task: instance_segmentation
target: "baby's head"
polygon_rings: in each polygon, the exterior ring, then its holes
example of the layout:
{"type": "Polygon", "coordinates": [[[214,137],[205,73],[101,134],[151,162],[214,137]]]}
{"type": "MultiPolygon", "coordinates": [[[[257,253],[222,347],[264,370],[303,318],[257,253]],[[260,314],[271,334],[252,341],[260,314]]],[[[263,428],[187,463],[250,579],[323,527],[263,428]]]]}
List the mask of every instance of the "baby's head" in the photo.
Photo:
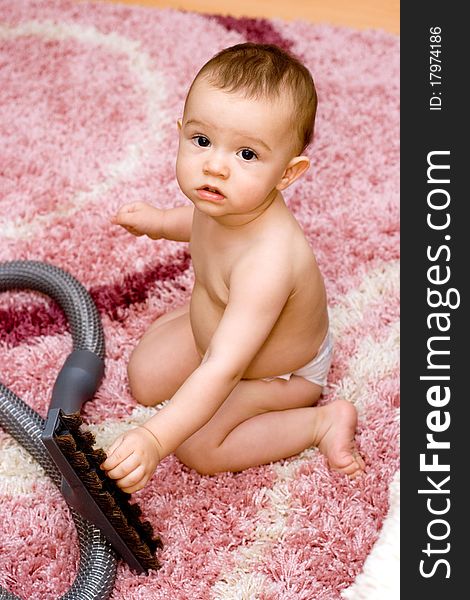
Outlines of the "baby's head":
{"type": "Polygon", "coordinates": [[[312,140],[317,103],[317,97],[313,79],[308,69],[295,57],[277,46],[268,44],[242,43],[222,50],[206,63],[197,74],[190,88],[186,99],[185,108],[197,82],[203,79],[212,86],[221,90],[240,94],[249,99],[266,102],[267,106],[271,103],[281,103],[285,106],[284,114],[290,125],[289,129],[292,133],[292,156],[301,154],[312,140]]]}
{"type": "Polygon", "coordinates": [[[299,61],[275,46],[246,43],[223,50],[202,67],[192,84],[185,102],[183,119],[179,121],[179,145],[176,166],[176,174],[181,190],[199,208],[214,216],[226,214],[246,215],[264,211],[279,195],[309,168],[309,157],[300,155],[311,141],[316,109],[316,94],[311,74],[299,61]]]}

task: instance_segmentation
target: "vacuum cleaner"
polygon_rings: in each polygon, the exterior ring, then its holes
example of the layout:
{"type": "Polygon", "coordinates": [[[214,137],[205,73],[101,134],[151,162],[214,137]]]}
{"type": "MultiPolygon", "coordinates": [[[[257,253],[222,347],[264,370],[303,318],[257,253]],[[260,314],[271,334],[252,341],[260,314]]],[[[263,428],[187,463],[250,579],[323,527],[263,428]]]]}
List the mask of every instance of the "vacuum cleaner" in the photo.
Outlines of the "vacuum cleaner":
{"type": "MultiPolygon", "coordinates": [[[[99,600],[109,598],[114,585],[117,555],[124,559],[132,569],[139,573],[160,567],[154,552],[163,545],[149,523],[141,520],[141,511],[137,504],[130,502],[131,495],[124,492],[99,467],[106,457],[105,451],[94,447],[94,435],[84,429],[80,413],[83,403],[93,398],[104,373],[104,335],[98,311],[88,291],[69,273],[51,264],[27,260],[0,263],[0,291],[28,289],[40,292],[55,300],[65,314],[71,331],[73,347],[56,379],[47,416],[45,420],[0,382],[0,427],[18,441],[44,469],[46,473],[59,488],[69,506],[78,533],[80,546],[80,563],[74,583],[62,598],[69,600],[99,600]]],[[[0,587],[0,600],[17,597],[0,587]]]]}

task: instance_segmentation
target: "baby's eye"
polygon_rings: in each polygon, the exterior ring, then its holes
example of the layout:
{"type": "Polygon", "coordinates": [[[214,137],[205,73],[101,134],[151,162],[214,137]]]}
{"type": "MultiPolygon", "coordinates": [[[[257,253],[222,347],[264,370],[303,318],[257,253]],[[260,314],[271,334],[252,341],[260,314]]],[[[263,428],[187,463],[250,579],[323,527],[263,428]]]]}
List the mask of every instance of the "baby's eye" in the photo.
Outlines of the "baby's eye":
{"type": "Polygon", "coordinates": [[[241,150],[238,154],[243,160],[248,161],[253,161],[253,160],[258,158],[258,157],[254,151],[248,148],[246,148],[241,150]]]}
{"type": "Polygon", "coordinates": [[[197,135],[192,137],[192,139],[195,144],[196,145],[200,147],[208,147],[210,144],[210,140],[206,137],[201,135],[197,135]]]}

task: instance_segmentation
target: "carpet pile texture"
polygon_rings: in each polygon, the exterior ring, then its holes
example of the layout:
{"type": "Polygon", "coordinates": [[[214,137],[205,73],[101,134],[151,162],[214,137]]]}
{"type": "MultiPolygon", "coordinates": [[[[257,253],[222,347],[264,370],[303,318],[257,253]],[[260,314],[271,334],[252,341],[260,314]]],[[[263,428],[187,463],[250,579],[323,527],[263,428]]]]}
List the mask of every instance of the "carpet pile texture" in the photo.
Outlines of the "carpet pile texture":
{"type": "MultiPolygon", "coordinates": [[[[398,598],[398,584],[399,354],[399,217],[398,213],[399,39],[391,34],[277,20],[241,19],[176,11],[54,0],[0,0],[0,260],[29,259],[48,261],[69,271],[90,290],[103,319],[107,345],[106,376],[95,400],[85,407],[84,416],[102,446],[123,430],[146,419],[155,410],[138,407],[128,392],[125,364],[137,340],[156,317],[188,301],[194,280],[187,245],[134,237],[109,222],[121,203],[142,200],[166,208],[186,201],[174,178],[177,143],[177,124],[189,84],[201,65],[221,48],[244,41],[273,42],[297,54],[313,73],[320,101],[314,142],[308,152],[313,163],[308,173],[286,192],[286,198],[315,252],[327,285],[336,350],[329,383],[322,403],[345,397],[359,410],[358,446],[367,463],[366,475],[352,482],[328,469],[324,458],[314,447],[288,460],[236,474],[201,476],[170,456],[163,460],[150,484],[135,496],[164,542],[161,571],[138,577],[121,562],[112,599],[233,600],[379,600],[398,598]]],[[[73,581],[78,559],[77,537],[66,506],[57,490],[22,448],[0,430],[0,584],[21,597],[40,600],[61,596],[73,581]]],[[[10,292],[0,295],[0,378],[44,417],[57,370],[72,346],[62,312],[46,298],[29,292],[10,292]]]]}

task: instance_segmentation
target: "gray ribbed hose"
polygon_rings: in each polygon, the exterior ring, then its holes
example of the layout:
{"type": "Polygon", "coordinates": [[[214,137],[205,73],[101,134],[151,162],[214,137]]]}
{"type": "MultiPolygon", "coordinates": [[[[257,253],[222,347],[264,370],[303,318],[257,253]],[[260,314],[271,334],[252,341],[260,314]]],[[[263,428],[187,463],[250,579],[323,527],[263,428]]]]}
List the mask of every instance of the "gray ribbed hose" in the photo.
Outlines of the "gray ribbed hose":
{"type": "MultiPolygon", "coordinates": [[[[30,289],[44,293],[56,301],[63,310],[70,325],[74,350],[86,349],[104,359],[104,336],[98,311],[86,289],[74,278],[63,270],[45,263],[33,261],[13,261],[6,263],[0,263],[0,292],[12,289],[30,289]]],[[[90,600],[107,599],[112,592],[116,571],[116,556],[110,545],[97,528],[71,509],[72,516],[78,533],[80,548],[80,561],[75,581],[67,593],[60,598],[68,600],[90,600]]],[[[41,436],[45,423],[44,419],[0,382],[0,427],[18,441],[44,469],[46,473],[60,489],[62,475],[50,458],[41,440],[41,436]]],[[[19,598],[0,587],[0,600],[19,598]]]]}

